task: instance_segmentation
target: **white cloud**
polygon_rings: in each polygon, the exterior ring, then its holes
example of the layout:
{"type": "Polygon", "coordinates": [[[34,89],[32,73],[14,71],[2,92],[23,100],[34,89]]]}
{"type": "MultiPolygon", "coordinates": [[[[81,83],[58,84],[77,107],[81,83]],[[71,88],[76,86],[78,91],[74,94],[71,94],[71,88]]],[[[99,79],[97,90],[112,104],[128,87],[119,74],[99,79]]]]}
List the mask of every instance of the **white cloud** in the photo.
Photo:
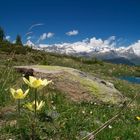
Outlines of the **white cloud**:
{"type": "Polygon", "coordinates": [[[114,36],[109,37],[107,40],[104,41],[105,44],[110,44],[110,47],[114,47],[116,44],[116,37],[114,36]]]}
{"type": "Polygon", "coordinates": [[[54,36],[54,33],[50,32],[48,33],[47,34],[47,38],[50,38],[54,36]]]}
{"type": "Polygon", "coordinates": [[[116,47],[115,40],[114,41],[115,37],[109,37],[108,39],[104,40],[100,38],[98,39],[95,37],[89,39],[88,38],[81,41],[79,41],[72,43],[64,43],[49,45],[45,44],[47,45],[44,44],[43,46],[42,44],[40,45],[44,47],[46,46],[48,47],[55,46],[59,48],[64,48],[61,51],[63,52],[64,50],[64,53],[72,52],[74,51],[78,53],[82,53],[85,52],[89,53],[93,51],[93,50],[98,51],[102,51],[107,52],[111,49],[115,48],[116,47]]]}
{"type": "Polygon", "coordinates": [[[27,40],[29,40],[33,37],[29,36],[28,35],[27,40]]]}
{"type": "Polygon", "coordinates": [[[34,32],[28,32],[24,35],[26,36],[32,34],[34,32]]]}
{"type": "Polygon", "coordinates": [[[74,30],[67,32],[66,35],[71,36],[78,35],[79,33],[79,31],[77,30],[74,30]]]}
{"type": "Polygon", "coordinates": [[[138,40],[138,41],[129,46],[129,48],[133,48],[134,53],[139,56],[140,56],[140,40],[138,40]]]}
{"type": "Polygon", "coordinates": [[[94,47],[102,46],[104,43],[105,42],[101,39],[97,39],[94,37],[90,39],[89,43],[86,44],[94,47]]]}
{"type": "Polygon", "coordinates": [[[4,38],[9,41],[11,37],[8,35],[4,38]]]}
{"type": "Polygon", "coordinates": [[[32,25],[31,25],[29,29],[28,28],[29,31],[33,29],[35,27],[39,26],[43,26],[45,24],[43,23],[37,23],[32,25]]]}
{"type": "Polygon", "coordinates": [[[83,52],[85,51],[90,52],[90,51],[95,49],[96,51],[101,50],[106,50],[106,51],[110,48],[114,48],[116,44],[115,43],[114,44],[115,40],[113,41],[112,39],[114,38],[109,38],[105,40],[104,40],[100,38],[98,39],[95,37],[92,38],[87,40],[87,39],[82,41],[76,42],[70,45],[75,46],[73,47],[77,50],[78,48],[79,52],[83,52]]]}
{"type": "Polygon", "coordinates": [[[40,40],[45,40],[47,37],[47,33],[43,33],[40,37],[40,40]]]}
{"type": "Polygon", "coordinates": [[[43,33],[39,38],[37,42],[38,44],[41,40],[42,41],[48,38],[52,38],[54,35],[54,33],[50,32],[46,33],[43,33]]]}
{"type": "Polygon", "coordinates": [[[109,37],[109,38],[104,40],[100,38],[98,39],[95,37],[90,38],[92,39],[87,39],[80,42],[81,46],[83,44],[86,46],[84,47],[93,48],[101,48],[99,49],[104,48],[114,48],[116,45],[115,36],[113,36],[109,37]]]}
{"type": "MultiPolygon", "coordinates": [[[[43,48],[48,47],[48,48],[51,47],[55,49],[56,46],[56,50],[54,50],[59,52],[59,48],[61,52],[62,53],[67,53],[67,54],[72,52],[83,53],[90,53],[94,51],[95,52],[104,52],[102,53],[113,51],[113,50],[117,52],[118,52],[119,50],[120,54],[128,51],[130,53],[135,53],[135,55],[140,56],[140,40],[131,44],[131,45],[126,46],[119,43],[115,36],[112,36],[106,39],[99,38],[93,37],[91,38],[87,38],[83,40],[71,43],[64,42],[55,44],[50,44],[52,45],[46,44],[39,44],[39,47],[43,48]]],[[[45,33],[39,38],[43,40],[44,39],[50,36],[46,33],[45,33]]],[[[52,48],[51,51],[53,50],[52,48]]],[[[120,39],[119,40],[120,42],[120,39]]]]}

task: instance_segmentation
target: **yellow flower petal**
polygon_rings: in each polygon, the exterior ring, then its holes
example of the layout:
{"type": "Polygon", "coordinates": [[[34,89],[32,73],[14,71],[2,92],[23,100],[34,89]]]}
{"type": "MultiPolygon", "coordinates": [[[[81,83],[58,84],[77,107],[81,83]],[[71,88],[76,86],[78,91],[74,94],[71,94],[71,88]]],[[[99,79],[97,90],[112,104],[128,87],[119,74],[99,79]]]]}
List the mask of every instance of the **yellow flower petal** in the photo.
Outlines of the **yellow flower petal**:
{"type": "Polygon", "coordinates": [[[15,91],[19,94],[23,94],[23,93],[22,89],[18,89],[15,91]]]}
{"type": "Polygon", "coordinates": [[[47,85],[53,81],[49,81],[46,79],[42,81],[42,85],[46,86],[47,85]]]}
{"type": "Polygon", "coordinates": [[[24,82],[28,85],[33,88],[42,88],[52,82],[53,81],[48,81],[47,79],[43,80],[39,79],[41,78],[38,79],[32,76],[29,76],[29,80],[28,80],[25,78],[23,78],[24,82]]]}
{"type": "Polygon", "coordinates": [[[40,86],[41,86],[41,80],[35,80],[34,82],[33,80],[32,87],[37,88],[40,86]]]}
{"type": "Polygon", "coordinates": [[[138,116],[135,118],[140,121],[140,117],[138,116]]]}
{"type": "Polygon", "coordinates": [[[12,88],[10,88],[10,91],[13,97],[14,97],[15,90],[12,88]]]}
{"type": "Polygon", "coordinates": [[[40,110],[45,104],[45,102],[41,101],[39,105],[37,106],[37,110],[40,110]]]}
{"type": "MultiPolygon", "coordinates": [[[[33,103],[29,103],[25,104],[25,108],[26,107],[31,111],[35,111],[35,101],[31,102],[33,103]]],[[[45,104],[45,102],[41,101],[40,104],[37,100],[36,103],[36,111],[42,110],[41,109],[45,104]]]]}
{"type": "Polygon", "coordinates": [[[27,89],[24,94],[24,97],[22,98],[25,98],[29,92],[29,89],[27,89]]]}
{"type": "Polygon", "coordinates": [[[31,87],[31,85],[29,81],[30,80],[28,80],[24,77],[23,76],[23,81],[28,85],[31,87]]]}
{"type": "Polygon", "coordinates": [[[29,91],[30,90],[26,90],[26,92],[24,94],[22,89],[18,89],[16,90],[12,88],[11,87],[10,91],[13,97],[13,98],[18,99],[24,99],[29,91]]]}
{"type": "Polygon", "coordinates": [[[37,80],[35,77],[31,76],[29,76],[29,82],[32,83],[37,80]]]}
{"type": "Polygon", "coordinates": [[[25,103],[25,107],[27,107],[30,111],[34,111],[34,109],[31,103],[27,103],[26,105],[25,103]]]}

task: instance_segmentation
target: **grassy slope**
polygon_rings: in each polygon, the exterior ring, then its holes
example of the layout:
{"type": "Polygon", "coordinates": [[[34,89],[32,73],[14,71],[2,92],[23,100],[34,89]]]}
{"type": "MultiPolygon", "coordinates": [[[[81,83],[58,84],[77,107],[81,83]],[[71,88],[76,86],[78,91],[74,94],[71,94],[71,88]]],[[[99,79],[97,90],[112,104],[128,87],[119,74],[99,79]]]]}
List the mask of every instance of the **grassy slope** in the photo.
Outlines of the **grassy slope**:
{"type": "MultiPolygon", "coordinates": [[[[114,83],[117,89],[119,89],[126,97],[133,98],[140,90],[140,86],[138,85],[131,84],[127,82],[116,79],[115,76],[126,75],[140,75],[140,67],[131,67],[123,65],[117,65],[101,62],[95,60],[91,61],[81,58],[80,59],[71,57],[57,55],[38,51],[26,50],[14,49],[14,53],[10,52],[7,48],[0,48],[0,77],[1,75],[0,84],[0,108],[2,111],[4,107],[11,106],[15,105],[17,103],[10,97],[9,88],[12,86],[22,84],[22,83],[16,81],[22,76],[16,73],[10,66],[17,65],[28,65],[32,64],[55,65],[71,67],[84,71],[102,78],[107,79],[114,83]]],[[[94,103],[76,103],[69,101],[65,98],[63,94],[51,88],[41,91],[45,94],[46,105],[44,109],[46,114],[54,112],[54,119],[51,121],[39,122],[38,133],[40,139],[46,138],[51,139],[72,140],[79,139],[87,133],[92,131],[97,128],[103,123],[116,114],[120,109],[119,107],[107,105],[103,105],[94,103]],[[54,105],[56,108],[55,110],[54,105]]],[[[102,140],[114,140],[112,139],[121,140],[138,140],[140,136],[139,132],[140,124],[135,118],[135,116],[140,115],[140,99],[137,97],[136,106],[128,110],[112,125],[112,129],[107,128],[98,135],[97,134],[97,139],[102,140]]],[[[1,118],[0,125],[0,132],[1,134],[0,139],[4,140],[10,138],[19,140],[19,129],[13,125],[9,126],[11,120],[15,120],[15,116],[7,113],[4,118],[1,118]],[[3,122],[6,121],[6,126],[3,122]]],[[[30,124],[28,120],[25,113],[23,113],[24,117],[22,121],[24,124],[22,130],[22,135],[24,135],[24,139],[29,139],[28,135],[30,124]]]]}

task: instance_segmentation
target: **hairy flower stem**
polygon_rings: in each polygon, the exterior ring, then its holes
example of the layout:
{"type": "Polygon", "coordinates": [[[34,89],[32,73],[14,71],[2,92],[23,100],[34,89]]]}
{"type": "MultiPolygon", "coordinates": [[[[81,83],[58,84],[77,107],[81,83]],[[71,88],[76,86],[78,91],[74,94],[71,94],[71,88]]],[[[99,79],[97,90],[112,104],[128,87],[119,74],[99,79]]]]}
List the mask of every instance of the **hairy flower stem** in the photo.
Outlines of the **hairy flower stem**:
{"type": "Polygon", "coordinates": [[[35,125],[33,121],[32,126],[32,133],[31,138],[32,140],[36,140],[36,136],[35,125]]]}
{"type": "Polygon", "coordinates": [[[17,103],[18,101],[18,110],[17,108],[18,112],[18,117],[20,117],[20,99],[18,99],[17,103]]]}
{"type": "MultiPolygon", "coordinates": [[[[18,123],[18,128],[20,128],[20,99],[18,99],[17,102],[18,106],[17,104],[18,117],[17,121],[18,123]]],[[[19,132],[20,134],[21,136],[21,132],[19,132]]]]}
{"type": "Polygon", "coordinates": [[[36,140],[36,123],[37,111],[36,112],[37,106],[37,89],[35,89],[34,94],[35,103],[35,107],[34,110],[35,108],[34,113],[34,121],[32,127],[32,140],[36,140]]]}
{"type": "Polygon", "coordinates": [[[37,89],[35,89],[35,94],[34,92],[35,98],[34,96],[35,100],[35,110],[34,114],[35,116],[34,115],[35,119],[34,117],[36,123],[37,112],[36,114],[37,104],[37,89]]]}

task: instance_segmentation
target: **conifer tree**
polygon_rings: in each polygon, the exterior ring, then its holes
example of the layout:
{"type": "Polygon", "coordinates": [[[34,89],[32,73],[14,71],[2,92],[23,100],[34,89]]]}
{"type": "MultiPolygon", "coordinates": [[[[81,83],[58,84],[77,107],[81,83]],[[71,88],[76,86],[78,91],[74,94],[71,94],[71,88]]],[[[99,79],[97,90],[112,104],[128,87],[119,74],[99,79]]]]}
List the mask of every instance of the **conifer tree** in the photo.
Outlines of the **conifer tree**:
{"type": "Polygon", "coordinates": [[[5,35],[4,31],[2,27],[0,27],[0,41],[3,41],[5,36],[5,35]]]}
{"type": "Polygon", "coordinates": [[[16,39],[16,43],[14,44],[18,45],[21,45],[22,46],[21,36],[19,35],[17,35],[16,39]]]}

